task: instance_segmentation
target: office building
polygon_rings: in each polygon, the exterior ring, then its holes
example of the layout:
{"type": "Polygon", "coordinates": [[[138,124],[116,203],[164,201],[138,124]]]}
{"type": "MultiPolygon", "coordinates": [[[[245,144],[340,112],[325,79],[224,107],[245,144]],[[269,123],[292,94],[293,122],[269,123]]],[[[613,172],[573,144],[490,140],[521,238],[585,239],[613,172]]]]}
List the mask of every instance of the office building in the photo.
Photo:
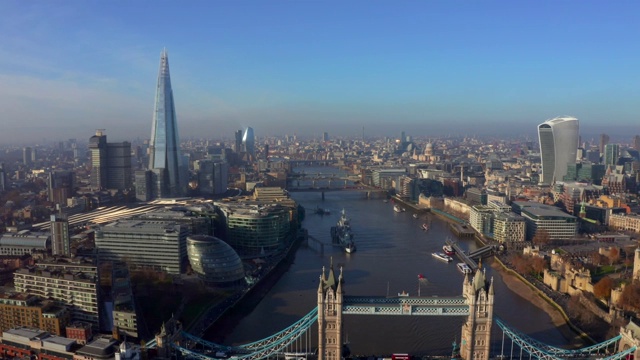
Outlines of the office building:
{"type": "Polygon", "coordinates": [[[603,162],[605,166],[610,166],[610,165],[614,166],[617,165],[619,157],[620,157],[620,149],[618,144],[606,144],[604,150],[604,157],[603,162]]]}
{"type": "Polygon", "coordinates": [[[91,154],[91,187],[95,189],[112,189],[123,190],[132,188],[131,151],[131,145],[129,142],[113,143],[107,143],[107,136],[100,130],[96,130],[96,134],[90,138],[89,147],[91,154]]]}
{"type": "Polygon", "coordinates": [[[247,127],[245,131],[242,139],[244,150],[249,156],[250,160],[255,160],[256,153],[255,144],[255,138],[253,129],[251,127],[247,127]]]}
{"type": "Polygon", "coordinates": [[[512,203],[512,208],[515,213],[522,216],[525,220],[527,233],[526,238],[529,242],[533,239],[538,231],[542,229],[546,231],[551,240],[569,240],[576,237],[578,225],[577,217],[567,214],[556,207],[533,202],[517,201],[512,203]]]}
{"type": "Polygon", "coordinates": [[[32,148],[30,147],[24,147],[23,150],[23,164],[26,166],[30,166],[32,163],[32,148]]]}
{"type": "Polygon", "coordinates": [[[6,172],[4,163],[0,163],[0,192],[3,192],[7,190],[8,186],[8,177],[6,172]]]}
{"type": "Polygon", "coordinates": [[[538,126],[539,139],[542,167],[542,173],[540,177],[540,183],[544,185],[550,185],[557,181],[561,181],[567,173],[567,165],[576,162],[579,134],[578,119],[571,117],[558,117],[546,121],[538,126]]]}
{"type": "Polygon", "coordinates": [[[49,200],[55,204],[59,204],[65,206],[68,198],[73,196],[75,192],[75,173],[72,171],[54,171],[49,173],[49,200]]]}
{"type": "Polygon", "coordinates": [[[170,79],[168,56],[165,48],[161,54],[160,67],[158,77],[152,127],[151,139],[149,146],[149,167],[156,175],[153,179],[155,185],[151,187],[151,198],[177,197],[183,195],[186,185],[180,183],[180,148],[178,129],[173,94],[170,79]]]}
{"type": "Polygon", "coordinates": [[[599,151],[602,155],[604,152],[605,146],[610,143],[609,142],[610,138],[609,135],[602,133],[604,134],[600,134],[599,141],[599,151]]]}
{"type": "Polygon", "coordinates": [[[14,285],[17,292],[26,293],[54,300],[61,305],[70,305],[71,321],[83,321],[91,324],[95,329],[99,329],[99,298],[98,269],[95,263],[84,260],[56,259],[56,262],[40,262],[34,267],[17,270],[14,274],[14,285]]]}
{"type": "Polygon", "coordinates": [[[58,255],[71,256],[70,242],[69,225],[67,216],[60,214],[54,214],[50,216],[51,222],[51,251],[52,255],[58,255]]]}
{"type": "Polygon", "coordinates": [[[293,217],[291,208],[278,203],[266,204],[232,203],[221,202],[214,204],[219,207],[224,216],[225,224],[224,234],[226,242],[236,250],[240,256],[248,258],[253,257],[266,256],[275,252],[285,245],[291,233],[293,217]]]}
{"type": "Polygon", "coordinates": [[[237,130],[234,135],[235,135],[234,151],[238,154],[242,152],[243,151],[242,144],[242,140],[243,134],[242,130],[237,130]]]}
{"type": "Polygon", "coordinates": [[[635,135],[637,136],[634,136],[632,144],[633,144],[633,149],[637,151],[640,151],[640,135],[635,135]]]}
{"type": "Polygon", "coordinates": [[[217,160],[199,160],[198,182],[201,195],[208,196],[224,194],[226,192],[228,183],[228,163],[225,161],[217,160]]]}
{"type": "Polygon", "coordinates": [[[170,274],[180,274],[183,270],[184,262],[187,258],[186,247],[186,239],[190,232],[188,226],[169,221],[135,220],[119,220],[103,226],[96,232],[95,242],[101,261],[122,261],[133,267],[149,268],[154,270],[166,272],[170,274]]]}

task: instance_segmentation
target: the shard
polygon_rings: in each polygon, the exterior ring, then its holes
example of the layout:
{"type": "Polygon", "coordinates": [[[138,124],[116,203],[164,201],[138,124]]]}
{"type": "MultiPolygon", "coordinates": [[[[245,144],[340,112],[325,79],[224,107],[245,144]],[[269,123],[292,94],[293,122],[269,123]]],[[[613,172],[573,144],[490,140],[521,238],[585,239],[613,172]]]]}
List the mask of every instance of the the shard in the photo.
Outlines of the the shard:
{"type": "Polygon", "coordinates": [[[154,197],[176,197],[182,195],[182,188],[179,175],[180,147],[175,108],[171,84],[167,51],[164,49],[161,54],[160,65],[157,83],[151,138],[149,148],[149,167],[153,172],[153,189],[154,197]]]}

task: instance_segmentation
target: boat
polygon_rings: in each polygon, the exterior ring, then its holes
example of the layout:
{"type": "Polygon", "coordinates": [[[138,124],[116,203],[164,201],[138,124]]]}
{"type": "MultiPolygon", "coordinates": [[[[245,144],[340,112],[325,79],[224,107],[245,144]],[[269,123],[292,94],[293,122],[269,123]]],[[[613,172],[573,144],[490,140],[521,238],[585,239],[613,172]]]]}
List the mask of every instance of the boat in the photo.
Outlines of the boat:
{"type": "Polygon", "coordinates": [[[464,274],[468,274],[472,273],[472,269],[465,263],[458,263],[457,266],[460,271],[464,274]]]}
{"type": "Polygon", "coordinates": [[[435,252],[431,254],[433,255],[432,256],[440,260],[447,262],[449,262],[453,260],[451,257],[441,252],[435,252]]]}
{"type": "Polygon", "coordinates": [[[350,219],[346,216],[346,212],[343,208],[340,218],[335,226],[331,228],[331,234],[333,243],[342,247],[346,253],[350,254],[356,251],[356,247],[355,243],[353,239],[354,237],[351,231],[350,219]]]}
{"type": "Polygon", "coordinates": [[[405,292],[407,291],[403,291],[400,293],[398,293],[398,296],[401,297],[409,297],[409,293],[405,292]]]}
{"type": "Polygon", "coordinates": [[[426,231],[427,230],[429,230],[429,227],[427,223],[423,223],[421,227],[422,227],[422,229],[426,231]]]}
{"type": "Polygon", "coordinates": [[[330,215],[330,211],[329,209],[325,209],[318,206],[315,211],[316,214],[321,215],[330,215]]]}
{"type": "Polygon", "coordinates": [[[356,251],[356,247],[354,242],[352,241],[351,241],[347,243],[348,244],[344,246],[344,249],[346,253],[350,254],[356,251]]]}
{"type": "Polygon", "coordinates": [[[399,213],[403,211],[403,210],[399,205],[395,204],[393,210],[394,208],[394,211],[399,213]]]}
{"type": "Polygon", "coordinates": [[[455,255],[455,250],[451,245],[445,244],[442,249],[446,255],[451,256],[455,255]]]}
{"type": "Polygon", "coordinates": [[[384,203],[388,203],[388,200],[386,199],[383,200],[384,203]]]}
{"type": "Polygon", "coordinates": [[[419,215],[414,213],[412,216],[414,217],[412,218],[418,219],[419,216],[417,216],[419,215]]]}

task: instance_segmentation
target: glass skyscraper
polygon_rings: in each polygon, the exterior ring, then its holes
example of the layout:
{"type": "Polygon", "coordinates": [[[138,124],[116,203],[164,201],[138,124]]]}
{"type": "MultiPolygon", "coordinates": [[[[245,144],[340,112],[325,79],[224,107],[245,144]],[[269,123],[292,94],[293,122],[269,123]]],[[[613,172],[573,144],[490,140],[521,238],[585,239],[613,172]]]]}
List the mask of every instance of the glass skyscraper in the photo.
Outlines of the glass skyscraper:
{"type": "Polygon", "coordinates": [[[151,138],[149,149],[150,156],[149,161],[149,167],[155,175],[153,181],[157,186],[152,187],[157,191],[151,198],[166,197],[175,197],[183,195],[182,186],[180,182],[179,169],[180,154],[178,130],[173,95],[171,85],[167,50],[165,48],[161,54],[155,101],[151,138]]]}
{"type": "Polygon", "coordinates": [[[542,172],[540,179],[540,184],[550,185],[558,181],[562,181],[567,172],[567,166],[576,162],[579,137],[578,119],[571,117],[558,117],[546,121],[538,126],[538,130],[542,168],[542,172]]]}
{"type": "Polygon", "coordinates": [[[244,146],[245,150],[245,152],[251,156],[251,160],[255,160],[255,140],[253,128],[249,127],[245,130],[242,141],[243,141],[244,146]]]}

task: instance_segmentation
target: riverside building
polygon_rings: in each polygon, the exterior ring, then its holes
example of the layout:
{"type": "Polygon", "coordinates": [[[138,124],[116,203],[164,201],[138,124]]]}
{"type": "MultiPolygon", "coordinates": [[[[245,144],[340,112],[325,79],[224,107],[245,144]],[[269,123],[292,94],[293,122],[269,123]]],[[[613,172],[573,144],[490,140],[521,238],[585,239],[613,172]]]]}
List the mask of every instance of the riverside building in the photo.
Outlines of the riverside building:
{"type": "Polygon", "coordinates": [[[526,237],[530,242],[539,230],[543,229],[548,233],[550,240],[569,240],[575,238],[577,234],[578,222],[578,218],[569,214],[565,213],[556,207],[533,202],[519,201],[515,201],[512,205],[514,212],[522,216],[525,220],[527,233],[526,237]]]}
{"type": "Polygon", "coordinates": [[[124,261],[130,266],[148,268],[173,274],[180,274],[184,269],[184,263],[187,258],[186,247],[186,239],[189,234],[188,226],[169,221],[137,220],[119,220],[103,226],[96,232],[95,242],[101,261],[124,261]]]}
{"type": "Polygon", "coordinates": [[[241,257],[246,258],[265,256],[277,251],[283,247],[295,229],[295,219],[292,215],[296,212],[290,207],[275,203],[221,203],[214,203],[222,211],[225,222],[224,230],[226,241],[238,252],[241,257]]]}

